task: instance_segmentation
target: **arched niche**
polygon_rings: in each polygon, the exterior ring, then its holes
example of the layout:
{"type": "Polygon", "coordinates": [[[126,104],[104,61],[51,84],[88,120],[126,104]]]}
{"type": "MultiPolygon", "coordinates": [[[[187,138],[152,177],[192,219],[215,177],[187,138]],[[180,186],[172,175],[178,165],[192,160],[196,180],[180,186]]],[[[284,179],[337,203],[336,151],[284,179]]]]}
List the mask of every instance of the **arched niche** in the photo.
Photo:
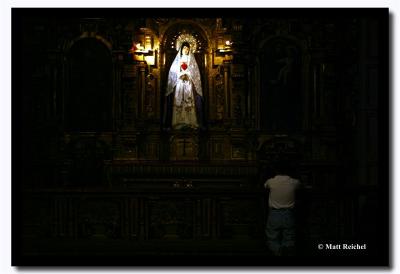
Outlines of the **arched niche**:
{"type": "Polygon", "coordinates": [[[94,38],[83,38],[73,43],[68,52],[67,57],[67,86],[64,99],[64,118],[66,131],[112,131],[112,88],[113,84],[112,79],[112,59],[110,50],[101,40],[94,38]]]}
{"type": "Polygon", "coordinates": [[[189,21],[179,22],[170,26],[165,32],[160,42],[161,77],[161,93],[162,125],[165,126],[166,120],[166,100],[165,96],[168,78],[168,73],[172,63],[177,54],[176,45],[176,40],[180,34],[186,33],[191,35],[196,38],[197,44],[197,49],[194,54],[200,71],[203,94],[203,121],[207,122],[207,114],[208,106],[207,108],[208,86],[208,71],[207,66],[208,62],[208,40],[204,31],[197,23],[189,21]]]}
{"type": "Polygon", "coordinates": [[[259,80],[259,123],[260,129],[273,133],[288,133],[297,132],[302,129],[304,113],[304,81],[303,72],[304,66],[303,49],[296,41],[285,37],[274,37],[263,42],[260,47],[258,56],[259,80]]]}

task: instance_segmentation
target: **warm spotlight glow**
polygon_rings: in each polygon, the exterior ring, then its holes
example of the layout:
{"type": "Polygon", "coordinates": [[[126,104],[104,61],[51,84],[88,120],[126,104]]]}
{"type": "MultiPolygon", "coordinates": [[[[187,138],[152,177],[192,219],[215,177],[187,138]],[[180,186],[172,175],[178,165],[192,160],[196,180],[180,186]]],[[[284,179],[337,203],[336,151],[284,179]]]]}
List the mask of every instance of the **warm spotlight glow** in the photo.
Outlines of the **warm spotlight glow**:
{"type": "Polygon", "coordinates": [[[144,50],[144,46],[141,45],[141,43],[137,43],[136,46],[137,50],[135,51],[143,51],[144,50]]]}
{"type": "Polygon", "coordinates": [[[151,55],[147,56],[144,57],[147,64],[153,66],[155,63],[155,56],[151,55]]]}
{"type": "Polygon", "coordinates": [[[152,35],[146,34],[145,34],[136,40],[133,44],[130,50],[133,54],[133,59],[140,62],[145,62],[147,65],[152,66],[156,66],[157,62],[157,53],[156,53],[158,46],[158,41],[153,39],[152,35]]]}

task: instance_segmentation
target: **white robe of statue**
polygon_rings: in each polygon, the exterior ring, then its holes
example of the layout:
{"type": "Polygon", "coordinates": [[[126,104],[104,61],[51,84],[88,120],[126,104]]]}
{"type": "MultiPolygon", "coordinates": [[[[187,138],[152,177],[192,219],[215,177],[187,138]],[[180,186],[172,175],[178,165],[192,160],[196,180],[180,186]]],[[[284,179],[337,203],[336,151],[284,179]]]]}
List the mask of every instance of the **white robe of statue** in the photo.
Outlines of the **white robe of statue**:
{"type": "Polygon", "coordinates": [[[198,128],[199,124],[196,117],[195,93],[200,96],[202,96],[201,80],[198,66],[194,56],[189,49],[183,47],[178,53],[172,64],[169,72],[166,96],[167,96],[174,92],[174,97],[172,111],[172,127],[178,129],[187,126],[194,128],[198,128]]]}

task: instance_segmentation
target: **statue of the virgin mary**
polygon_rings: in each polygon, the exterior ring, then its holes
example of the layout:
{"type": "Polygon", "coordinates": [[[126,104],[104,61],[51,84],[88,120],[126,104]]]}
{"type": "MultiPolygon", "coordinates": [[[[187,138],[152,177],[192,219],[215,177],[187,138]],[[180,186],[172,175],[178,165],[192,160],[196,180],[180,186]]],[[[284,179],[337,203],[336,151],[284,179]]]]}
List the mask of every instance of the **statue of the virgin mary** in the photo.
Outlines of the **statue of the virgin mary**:
{"type": "Polygon", "coordinates": [[[193,53],[195,46],[187,41],[182,41],[181,43],[177,43],[178,52],[169,70],[166,94],[166,110],[165,123],[167,127],[171,126],[175,129],[188,128],[203,128],[202,91],[200,71],[193,53]]]}

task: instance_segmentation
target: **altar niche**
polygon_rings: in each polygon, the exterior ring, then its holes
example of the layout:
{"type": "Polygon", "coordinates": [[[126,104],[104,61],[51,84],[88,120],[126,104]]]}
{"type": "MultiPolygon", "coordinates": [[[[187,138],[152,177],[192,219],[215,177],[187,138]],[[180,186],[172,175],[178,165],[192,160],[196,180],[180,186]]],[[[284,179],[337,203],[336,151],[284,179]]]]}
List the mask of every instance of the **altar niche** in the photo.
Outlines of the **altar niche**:
{"type": "Polygon", "coordinates": [[[266,42],[260,50],[260,75],[264,75],[261,79],[260,104],[260,125],[261,129],[277,133],[287,133],[299,131],[302,127],[303,113],[303,99],[304,85],[302,77],[303,59],[303,52],[300,46],[294,41],[280,37],[277,37],[266,42]]]}
{"type": "Polygon", "coordinates": [[[94,38],[82,38],[75,42],[71,47],[67,55],[66,84],[66,90],[64,96],[64,119],[66,131],[112,131],[112,119],[113,115],[112,108],[113,97],[112,92],[113,87],[112,76],[112,58],[110,50],[101,40],[94,38]]]}
{"type": "Polygon", "coordinates": [[[207,50],[208,44],[206,35],[203,29],[194,22],[190,21],[183,21],[170,26],[166,31],[161,40],[160,49],[161,69],[161,76],[162,82],[161,87],[162,122],[162,130],[165,135],[164,144],[168,156],[168,160],[199,160],[205,157],[202,149],[205,145],[202,137],[206,131],[207,111],[208,82],[207,77],[208,73],[207,68],[207,50]]]}
{"type": "Polygon", "coordinates": [[[163,111],[162,120],[162,128],[165,130],[196,129],[205,130],[206,126],[206,118],[207,109],[206,105],[208,93],[207,86],[207,58],[206,54],[208,45],[206,36],[201,28],[194,23],[189,22],[180,22],[170,27],[164,34],[161,45],[162,75],[162,83],[161,88],[163,95],[161,101],[163,111]]]}

